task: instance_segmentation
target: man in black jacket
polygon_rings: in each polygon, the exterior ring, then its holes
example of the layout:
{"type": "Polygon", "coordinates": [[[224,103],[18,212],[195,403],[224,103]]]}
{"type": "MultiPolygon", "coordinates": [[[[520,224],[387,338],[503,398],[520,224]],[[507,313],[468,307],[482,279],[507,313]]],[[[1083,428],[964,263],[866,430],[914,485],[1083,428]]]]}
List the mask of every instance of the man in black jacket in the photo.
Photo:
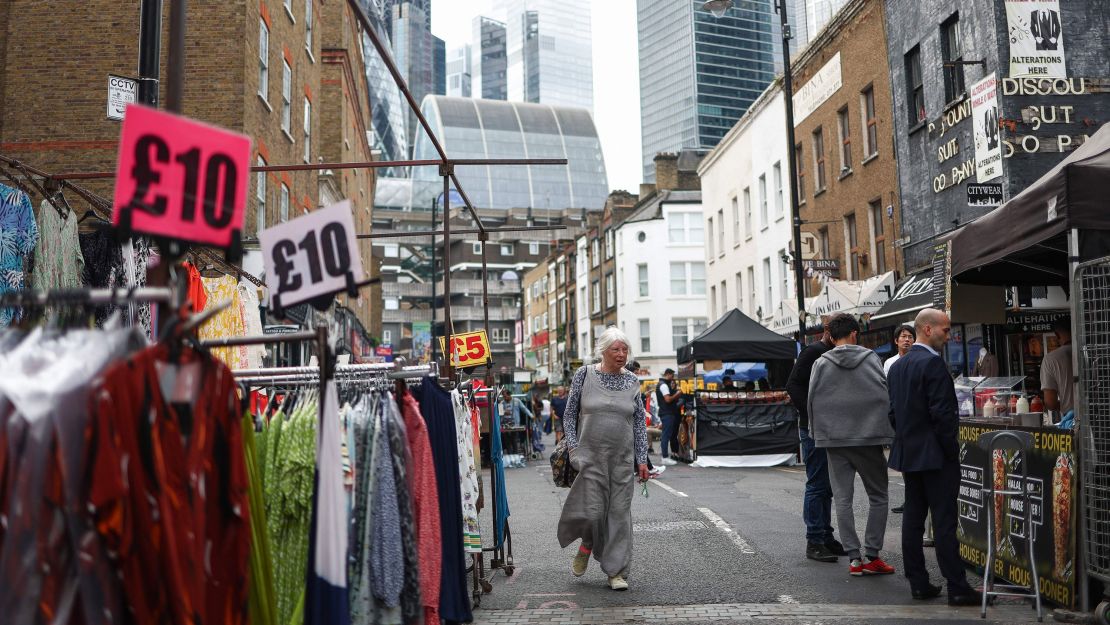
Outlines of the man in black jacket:
{"type": "Polygon", "coordinates": [[[834,347],[827,329],[820,340],[804,348],[801,352],[788,379],[786,389],[799,415],[799,435],[802,452],[802,458],[806,468],[806,483],[803,507],[803,516],[806,526],[807,549],[806,556],[811,559],[823,562],[836,562],[839,555],[846,555],[842,546],[834,537],[831,522],[832,496],[825,449],[817,449],[809,433],[808,400],[811,372],[814,364],[822,355],[834,347]]]}
{"type": "Polygon", "coordinates": [[[948,339],[951,323],[949,317],[938,309],[924,309],[915,320],[916,344],[891,367],[888,377],[890,400],[890,417],[895,430],[888,466],[904,474],[905,500],[902,533],[902,547],[905,571],[914,599],[929,599],[939,595],[941,587],[931,584],[925,562],[922,541],[926,513],[931,511],[935,533],[935,551],[939,567],[947,581],[948,603],[953,606],[979,605],[981,598],[968,584],[959,553],[957,537],[957,500],[960,476],[957,403],[953,381],[940,353],[948,339]]]}

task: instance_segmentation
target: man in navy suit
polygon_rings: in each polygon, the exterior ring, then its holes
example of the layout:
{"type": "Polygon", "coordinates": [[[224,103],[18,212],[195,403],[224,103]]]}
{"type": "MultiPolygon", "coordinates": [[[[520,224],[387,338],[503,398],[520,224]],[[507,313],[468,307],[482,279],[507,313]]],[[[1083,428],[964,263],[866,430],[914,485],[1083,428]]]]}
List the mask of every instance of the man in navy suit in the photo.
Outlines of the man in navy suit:
{"type": "Polygon", "coordinates": [[[930,582],[925,563],[922,540],[926,515],[931,510],[934,525],[936,558],[947,583],[948,603],[953,606],[979,605],[980,597],[968,584],[959,552],[956,534],[957,520],[957,500],[959,481],[958,409],[953,381],[941,356],[951,328],[949,316],[937,309],[924,309],[915,320],[916,342],[909,352],[897,361],[889,371],[890,416],[895,432],[888,465],[904,474],[905,500],[902,533],[902,547],[905,571],[914,599],[928,599],[938,596],[941,589],[930,582]]]}

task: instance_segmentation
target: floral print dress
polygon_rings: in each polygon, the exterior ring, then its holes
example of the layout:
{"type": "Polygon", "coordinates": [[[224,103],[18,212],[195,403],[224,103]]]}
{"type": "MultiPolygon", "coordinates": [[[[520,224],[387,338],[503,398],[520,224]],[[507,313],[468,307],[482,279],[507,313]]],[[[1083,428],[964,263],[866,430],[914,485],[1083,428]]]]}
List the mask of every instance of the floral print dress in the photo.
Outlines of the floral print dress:
{"type": "Polygon", "coordinates": [[[456,424],[460,481],[462,496],[463,520],[463,543],[465,551],[471,553],[481,553],[482,549],[477,504],[479,495],[478,476],[475,460],[473,442],[473,429],[470,412],[461,394],[454,390],[451,395],[456,424]]]}
{"type": "MultiPolygon", "coordinates": [[[[38,237],[38,229],[30,199],[24,192],[0,184],[0,294],[25,288],[25,274],[27,262],[35,247],[38,237]]],[[[21,318],[19,310],[14,308],[0,308],[0,329],[21,318]]]]}

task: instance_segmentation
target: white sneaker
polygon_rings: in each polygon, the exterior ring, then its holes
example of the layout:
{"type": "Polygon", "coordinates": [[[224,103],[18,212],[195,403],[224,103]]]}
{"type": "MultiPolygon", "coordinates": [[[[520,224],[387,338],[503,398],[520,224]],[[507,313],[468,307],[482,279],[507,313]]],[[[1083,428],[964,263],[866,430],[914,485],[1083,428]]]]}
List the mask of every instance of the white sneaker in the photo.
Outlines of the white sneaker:
{"type": "Polygon", "coordinates": [[[677,461],[674,460],[669,457],[668,457],[661,459],[661,464],[667,466],[672,466],[677,464],[677,461]]]}
{"type": "Polygon", "coordinates": [[[622,575],[615,576],[609,577],[609,584],[611,589],[615,591],[624,591],[628,590],[629,586],[627,582],[622,575]]]}
{"type": "Polygon", "coordinates": [[[666,470],[667,466],[654,466],[649,472],[649,476],[655,477],[662,474],[666,470]]]}

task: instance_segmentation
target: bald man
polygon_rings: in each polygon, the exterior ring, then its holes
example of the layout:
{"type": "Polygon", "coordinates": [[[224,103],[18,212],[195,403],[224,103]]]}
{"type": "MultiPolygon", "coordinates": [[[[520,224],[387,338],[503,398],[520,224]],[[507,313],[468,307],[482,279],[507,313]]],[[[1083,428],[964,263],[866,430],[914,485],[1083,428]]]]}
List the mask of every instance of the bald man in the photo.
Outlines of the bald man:
{"type": "Polygon", "coordinates": [[[937,562],[947,582],[947,599],[950,606],[980,605],[980,596],[968,584],[958,549],[956,534],[958,488],[960,481],[957,404],[953,381],[941,355],[951,329],[950,319],[943,311],[925,308],[915,319],[916,343],[889,370],[890,416],[895,432],[889,460],[889,467],[904,473],[905,491],[902,542],[905,574],[909,581],[913,598],[924,600],[940,595],[940,587],[932,584],[925,564],[922,539],[926,514],[932,512],[937,562]]]}

